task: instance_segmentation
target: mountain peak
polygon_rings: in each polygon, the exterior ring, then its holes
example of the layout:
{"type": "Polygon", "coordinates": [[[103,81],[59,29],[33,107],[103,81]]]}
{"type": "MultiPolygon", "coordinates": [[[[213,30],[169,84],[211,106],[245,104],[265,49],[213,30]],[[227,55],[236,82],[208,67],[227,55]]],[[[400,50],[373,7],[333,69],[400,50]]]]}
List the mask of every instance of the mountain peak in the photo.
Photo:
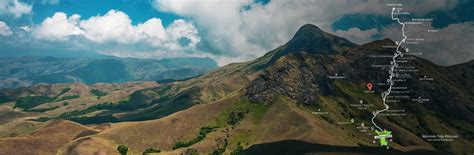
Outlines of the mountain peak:
{"type": "Polygon", "coordinates": [[[298,52],[303,51],[312,54],[337,54],[346,49],[351,48],[357,46],[357,45],[343,38],[325,32],[318,27],[312,24],[306,24],[301,27],[298,30],[295,34],[292,39],[285,44],[284,48],[276,52],[273,56],[271,62],[273,62],[280,57],[290,53],[298,52]]]}
{"type": "Polygon", "coordinates": [[[295,34],[294,38],[297,37],[299,37],[305,34],[310,33],[318,34],[322,34],[324,33],[320,28],[315,25],[311,24],[306,24],[304,25],[298,29],[298,30],[295,34]]]}

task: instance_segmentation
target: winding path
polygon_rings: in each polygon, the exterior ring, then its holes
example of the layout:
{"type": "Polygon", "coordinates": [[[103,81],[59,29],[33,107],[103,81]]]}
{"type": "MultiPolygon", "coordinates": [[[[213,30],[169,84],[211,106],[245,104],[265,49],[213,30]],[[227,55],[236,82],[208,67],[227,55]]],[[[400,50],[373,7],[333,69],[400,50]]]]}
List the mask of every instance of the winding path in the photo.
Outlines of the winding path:
{"type": "Polygon", "coordinates": [[[402,55],[402,53],[400,50],[401,44],[405,42],[407,38],[407,37],[405,34],[405,23],[400,22],[400,19],[398,18],[394,18],[394,13],[396,9],[398,13],[399,11],[398,9],[392,8],[391,15],[391,19],[397,21],[401,26],[402,24],[402,33],[403,39],[399,42],[397,43],[396,52],[392,58],[392,61],[390,62],[391,66],[389,73],[389,78],[387,79],[388,85],[389,83],[389,88],[384,92],[382,94],[383,106],[384,104],[385,108],[381,110],[376,110],[371,120],[373,125],[380,131],[383,131],[382,128],[377,125],[374,120],[377,116],[379,114],[383,112],[388,110],[390,107],[390,106],[386,104],[386,100],[387,96],[391,93],[394,83],[392,80],[394,76],[394,71],[397,66],[398,68],[398,64],[396,62],[396,58],[402,55]]]}

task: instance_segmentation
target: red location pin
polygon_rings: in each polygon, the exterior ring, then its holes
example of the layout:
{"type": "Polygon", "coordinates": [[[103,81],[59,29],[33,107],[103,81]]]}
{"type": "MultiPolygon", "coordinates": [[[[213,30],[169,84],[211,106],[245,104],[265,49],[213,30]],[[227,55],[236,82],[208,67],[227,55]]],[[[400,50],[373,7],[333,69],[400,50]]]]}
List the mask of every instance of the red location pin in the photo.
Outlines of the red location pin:
{"type": "Polygon", "coordinates": [[[372,85],[373,87],[372,83],[368,82],[370,83],[367,83],[367,87],[370,92],[372,89],[372,85]]]}

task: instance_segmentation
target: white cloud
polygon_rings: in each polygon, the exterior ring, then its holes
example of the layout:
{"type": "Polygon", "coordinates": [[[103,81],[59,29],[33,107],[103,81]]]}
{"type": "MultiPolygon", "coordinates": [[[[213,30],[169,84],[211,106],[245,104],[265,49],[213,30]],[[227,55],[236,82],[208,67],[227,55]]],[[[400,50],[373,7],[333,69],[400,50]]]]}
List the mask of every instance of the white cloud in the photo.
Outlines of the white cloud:
{"type": "Polygon", "coordinates": [[[252,46],[248,41],[246,36],[239,29],[242,25],[242,15],[239,10],[243,6],[249,4],[250,1],[225,1],[225,2],[213,0],[203,2],[201,1],[181,1],[154,1],[155,6],[161,10],[173,12],[183,16],[191,17],[194,20],[198,27],[204,28],[205,32],[205,39],[211,40],[210,45],[211,43],[216,50],[223,52],[218,54],[224,54],[235,55],[235,52],[239,52],[239,54],[251,54],[251,52],[262,49],[257,46],[252,46]],[[234,49],[240,49],[237,51],[234,49]]]}
{"type": "Polygon", "coordinates": [[[51,17],[46,18],[46,19],[35,29],[34,34],[35,37],[41,39],[53,41],[63,41],[67,40],[69,36],[76,35],[80,35],[84,33],[84,31],[77,26],[78,23],[80,19],[80,15],[75,14],[69,17],[64,13],[62,12],[57,12],[51,17]]]}
{"type": "Polygon", "coordinates": [[[84,36],[89,39],[96,42],[101,43],[108,41],[116,41],[120,43],[134,42],[138,39],[134,30],[133,26],[131,25],[131,21],[127,14],[123,12],[114,10],[109,10],[105,15],[101,16],[95,16],[88,19],[80,22],[79,26],[85,30],[84,36]]]}
{"type": "MultiPolygon", "coordinates": [[[[332,31],[332,23],[344,15],[351,13],[365,13],[388,16],[391,8],[384,4],[392,2],[384,0],[323,0],[319,1],[305,0],[298,0],[294,1],[286,0],[273,0],[264,5],[255,2],[251,0],[232,0],[228,1],[206,0],[154,0],[153,5],[157,10],[171,12],[191,19],[199,29],[204,31],[202,38],[204,43],[217,55],[223,55],[229,57],[229,60],[240,60],[251,59],[263,55],[264,53],[281,45],[288,41],[299,27],[307,23],[312,23],[324,30],[333,33],[338,33],[332,31]]],[[[415,1],[403,2],[407,11],[411,11],[418,15],[422,15],[434,10],[450,10],[459,2],[446,0],[428,1],[413,0],[415,1]]],[[[351,29],[347,31],[340,31],[339,34],[350,37],[356,42],[367,41],[369,35],[375,34],[374,30],[361,31],[356,29],[351,29]]]]}
{"type": "Polygon", "coordinates": [[[184,46],[194,48],[200,40],[197,29],[195,28],[193,24],[187,22],[181,19],[178,20],[176,20],[172,23],[169,26],[166,30],[166,34],[167,40],[163,40],[168,43],[166,44],[172,43],[168,46],[170,46],[171,50],[176,49],[182,46],[184,46]],[[182,44],[178,42],[183,38],[186,38],[188,42],[187,44],[182,44]]]}
{"type": "Polygon", "coordinates": [[[164,52],[188,53],[196,52],[196,45],[201,41],[197,30],[193,24],[185,20],[181,19],[176,20],[171,23],[165,28],[159,18],[152,18],[143,23],[133,25],[131,20],[127,14],[123,12],[115,10],[109,10],[106,14],[94,16],[87,19],[81,19],[79,15],[75,14],[68,17],[65,13],[57,12],[51,17],[46,18],[42,23],[34,28],[33,33],[34,38],[42,40],[53,41],[72,42],[76,46],[82,46],[82,48],[98,47],[92,50],[98,50],[105,54],[109,53],[118,56],[147,55],[143,53],[153,53],[157,56],[165,56],[164,52]],[[77,40],[72,41],[73,38],[77,40]],[[78,40],[76,38],[83,38],[78,40]]]}
{"type": "MultiPolygon", "coordinates": [[[[94,16],[84,20],[77,14],[69,16],[58,11],[51,17],[46,18],[40,25],[32,26],[32,34],[36,39],[52,41],[61,41],[79,46],[74,48],[87,48],[109,54],[120,56],[139,57],[148,56],[157,58],[179,56],[208,56],[217,60],[220,65],[238,61],[244,61],[256,58],[288,41],[299,27],[307,23],[312,23],[324,30],[346,38],[357,43],[362,43],[370,41],[371,37],[378,32],[374,29],[364,30],[352,28],[345,31],[339,30],[333,31],[331,25],[343,15],[353,13],[364,13],[388,16],[391,9],[384,4],[392,2],[385,0],[322,0],[318,1],[308,0],[291,1],[287,0],[273,0],[264,5],[253,0],[229,0],[225,1],[211,0],[153,0],[153,5],[156,9],[173,13],[183,17],[187,20],[179,19],[164,27],[162,21],[158,18],[152,18],[142,23],[134,24],[126,13],[115,10],[109,10],[106,14],[94,16]],[[198,43],[204,45],[205,49],[199,49],[198,43]]],[[[418,15],[422,15],[434,10],[450,10],[457,4],[459,0],[448,0],[426,1],[413,0],[404,2],[406,11],[413,12],[418,15]]],[[[15,3],[28,5],[17,0],[0,0],[0,14],[12,14],[16,16],[20,16],[25,13],[16,14],[5,11],[6,5],[15,3]]],[[[57,0],[44,0],[40,2],[54,2],[60,2],[57,0]]]]}
{"type": "Polygon", "coordinates": [[[165,29],[162,24],[161,20],[157,18],[152,18],[143,23],[138,24],[136,28],[137,32],[138,33],[154,39],[158,39],[162,40],[165,39],[166,35],[165,33],[165,29]]]}
{"type": "MultiPolygon", "coordinates": [[[[404,46],[410,49],[410,51],[418,53],[419,52],[423,53],[422,57],[441,65],[452,65],[469,61],[474,59],[474,22],[466,22],[462,23],[452,24],[444,28],[438,29],[431,27],[431,23],[427,23],[418,25],[407,25],[406,34],[408,38],[419,38],[424,40],[422,41],[417,41],[420,43],[414,45],[410,44],[404,46]],[[439,32],[427,32],[427,30],[436,30],[439,32]]],[[[401,38],[401,33],[400,26],[396,24],[391,24],[386,30],[381,32],[384,37],[395,38],[401,38]]]]}
{"type": "Polygon", "coordinates": [[[26,3],[21,2],[18,0],[0,0],[0,15],[3,15],[8,14],[12,15],[16,18],[18,18],[22,16],[24,14],[30,14],[32,11],[32,5],[30,5],[26,3]]]}
{"type": "Polygon", "coordinates": [[[145,42],[152,46],[163,49],[166,49],[171,51],[178,50],[182,50],[185,48],[194,48],[200,40],[197,29],[190,23],[184,20],[180,19],[173,21],[166,29],[162,24],[161,20],[157,18],[152,18],[143,23],[140,23],[135,26],[131,24],[131,20],[124,12],[112,10],[102,16],[96,16],[80,22],[79,26],[85,31],[84,36],[89,39],[97,43],[112,42],[116,42],[125,44],[141,42],[145,42]],[[179,44],[179,42],[183,37],[190,41],[188,44],[184,45],[179,44]]]}
{"type": "Polygon", "coordinates": [[[1,21],[0,22],[0,36],[8,36],[12,35],[12,33],[11,29],[5,22],[1,21]]]}

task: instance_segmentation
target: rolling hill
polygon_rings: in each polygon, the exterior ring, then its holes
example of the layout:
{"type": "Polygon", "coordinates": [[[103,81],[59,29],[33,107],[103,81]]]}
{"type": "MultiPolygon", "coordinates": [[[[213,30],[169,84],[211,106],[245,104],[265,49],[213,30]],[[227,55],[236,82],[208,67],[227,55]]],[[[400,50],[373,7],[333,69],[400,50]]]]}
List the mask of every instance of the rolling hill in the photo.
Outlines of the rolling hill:
{"type": "Polygon", "coordinates": [[[111,83],[146,80],[152,81],[167,80],[181,80],[200,75],[217,67],[217,65],[211,58],[174,58],[158,60],[148,59],[125,58],[109,57],[97,58],[75,57],[67,57],[63,58],[57,57],[21,57],[17,58],[0,58],[0,88],[13,88],[29,86],[39,83],[46,83],[50,84],[80,82],[88,84],[103,83],[111,83]]]}
{"type": "MultiPolygon", "coordinates": [[[[97,152],[109,152],[121,145],[128,147],[130,153],[139,154],[149,148],[158,149],[164,154],[359,154],[468,154],[474,152],[474,120],[474,102],[472,87],[472,73],[473,61],[453,66],[440,66],[411,54],[407,54],[398,60],[401,65],[397,67],[396,88],[399,94],[389,96],[391,110],[376,118],[376,122],[385,129],[392,131],[393,137],[388,149],[379,145],[374,139],[371,120],[373,111],[383,108],[381,93],[387,89],[386,79],[389,75],[388,70],[395,43],[389,39],[378,40],[361,45],[354,44],[347,40],[325,32],[314,25],[308,24],[301,27],[290,41],[259,58],[248,62],[231,64],[194,78],[130,90],[126,102],[101,105],[86,111],[70,113],[50,113],[45,120],[25,112],[11,120],[14,124],[18,118],[34,118],[42,124],[50,124],[62,115],[71,116],[62,118],[81,123],[95,132],[52,144],[45,142],[40,145],[53,145],[59,154],[85,154],[97,152]],[[447,135],[453,137],[450,141],[431,141],[430,135],[447,135]],[[367,91],[366,82],[374,83],[373,91],[367,91]],[[433,80],[422,80],[428,78],[433,80]]],[[[0,144],[19,141],[27,142],[37,140],[30,133],[46,130],[34,124],[28,131],[22,130],[23,135],[0,139],[0,144]]],[[[19,145],[15,148],[1,149],[0,154],[25,150],[28,146],[19,145]]],[[[18,98],[8,99],[6,108],[18,104],[18,98]]],[[[56,104],[46,103],[30,108],[35,109],[56,104]]],[[[65,131],[50,130],[48,134],[55,135],[65,131]]],[[[28,91],[21,91],[26,94],[33,93],[41,88],[35,88],[28,91]]],[[[83,110],[98,104],[88,104],[79,107],[83,110]]],[[[99,100],[96,95],[92,98],[99,100]]]]}

